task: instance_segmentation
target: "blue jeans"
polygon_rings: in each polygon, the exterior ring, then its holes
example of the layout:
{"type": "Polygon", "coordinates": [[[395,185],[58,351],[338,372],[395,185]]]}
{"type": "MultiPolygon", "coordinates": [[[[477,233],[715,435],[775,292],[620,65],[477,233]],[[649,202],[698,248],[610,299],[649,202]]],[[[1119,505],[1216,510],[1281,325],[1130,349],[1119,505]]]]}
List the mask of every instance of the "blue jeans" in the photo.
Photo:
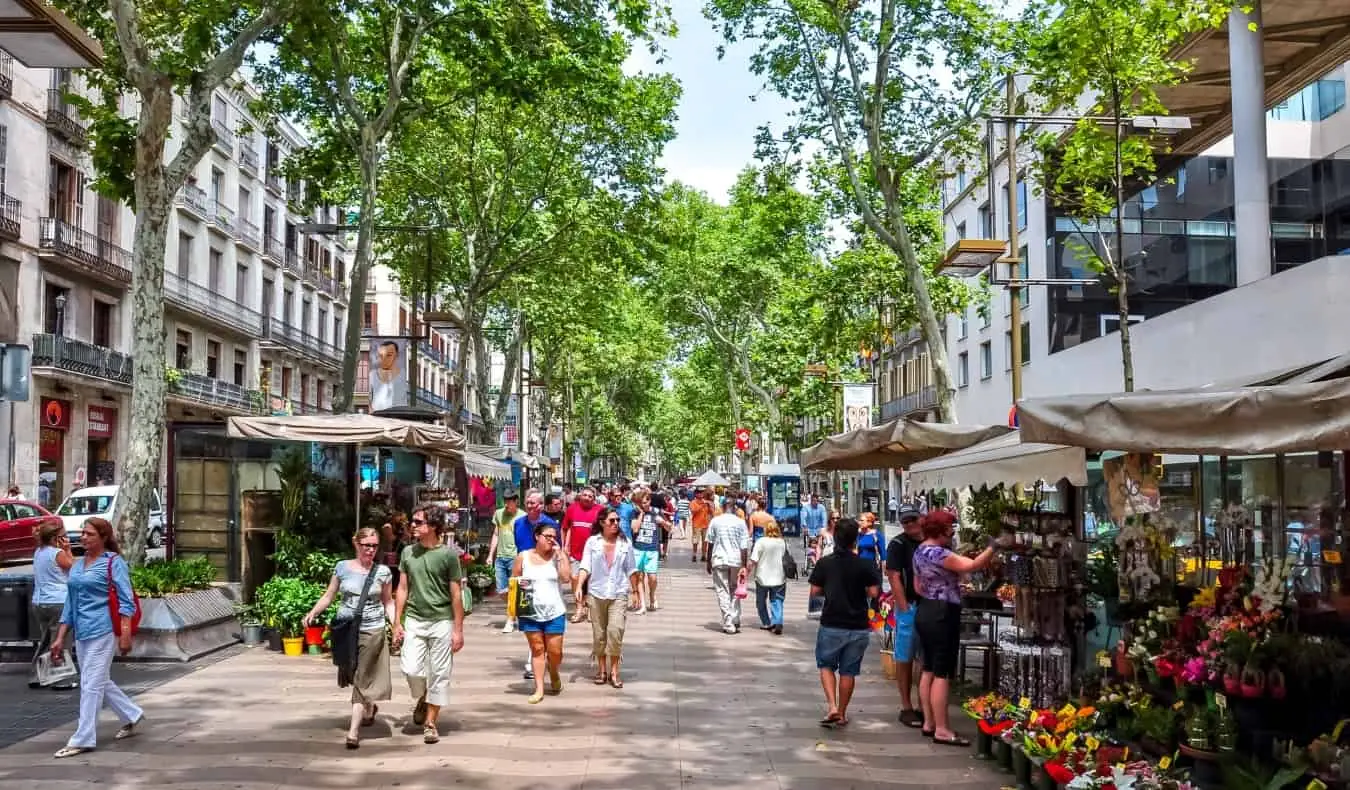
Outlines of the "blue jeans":
{"type": "Polygon", "coordinates": [[[855,677],[860,674],[863,659],[870,640],[869,630],[855,630],[821,626],[818,631],[815,649],[816,668],[829,670],[843,676],[855,677]]]}
{"type": "Polygon", "coordinates": [[[514,558],[505,558],[497,557],[494,561],[494,569],[496,578],[497,592],[502,595],[507,592],[509,588],[509,581],[514,563],[514,558]]]}
{"type": "Polygon", "coordinates": [[[758,615],[762,625],[782,627],[786,584],[775,586],[756,585],[756,603],[758,615]]]}

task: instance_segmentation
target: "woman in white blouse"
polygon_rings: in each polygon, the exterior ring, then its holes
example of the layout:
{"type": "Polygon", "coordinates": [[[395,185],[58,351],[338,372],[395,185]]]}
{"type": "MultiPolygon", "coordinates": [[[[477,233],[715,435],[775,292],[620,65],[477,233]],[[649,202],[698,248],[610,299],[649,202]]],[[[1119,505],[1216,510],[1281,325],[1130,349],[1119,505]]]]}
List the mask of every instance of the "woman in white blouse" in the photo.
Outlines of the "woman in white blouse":
{"type": "Polygon", "coordinates": [[[596,521],[601,527],[600,532],[590,537],[584,547],[578,579],[578,587],[589,582],[587,605],[593,633],[593,651],[598,667],[594,680],[596,686],[608,683],[618,690],[624,686],[620,674],[621,652],[629,597],[636,569],[636,557],[630,541],[621,532],[619,515],[614,508],[605,507],[596,521]]]}

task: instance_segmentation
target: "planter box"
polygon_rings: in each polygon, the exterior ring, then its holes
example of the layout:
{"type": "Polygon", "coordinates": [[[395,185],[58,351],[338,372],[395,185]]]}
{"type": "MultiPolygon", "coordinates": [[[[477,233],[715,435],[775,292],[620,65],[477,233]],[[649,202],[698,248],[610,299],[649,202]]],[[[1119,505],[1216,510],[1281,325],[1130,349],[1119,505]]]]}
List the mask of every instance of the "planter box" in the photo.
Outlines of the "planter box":
{"type": "Polygon", "coordinates": [[[132,652],[125,660],[160,661],[188,661],[239,642],[241,629],[235,614],[236,590],[224,586],[159,598],[142,598],[142,622],[133,643],[132,652]]]}

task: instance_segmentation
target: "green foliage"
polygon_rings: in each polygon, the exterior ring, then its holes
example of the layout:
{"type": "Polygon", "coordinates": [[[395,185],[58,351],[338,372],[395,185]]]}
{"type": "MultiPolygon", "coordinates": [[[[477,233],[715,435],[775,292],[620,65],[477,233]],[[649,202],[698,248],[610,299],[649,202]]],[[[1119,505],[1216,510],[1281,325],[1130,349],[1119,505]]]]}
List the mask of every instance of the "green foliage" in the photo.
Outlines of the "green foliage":
{"type": "Polygon", "coordinates": [[[164,597],[168,595],[208,588],[215,580],[216,568],[205,555],[190,558],[155,561],[131,569],[132,586],[137,595],[147,598],[164,597]]]}
{"type": "MultiPolygon", "coordinates": [[[[256,590],[254,604],[264,626],[278,630],[284,636],[291,637],[300,635],[303,631],[303,618],[325,592],[326,583],[318,583],[291,576],[278,575],[269,580],[256,590]]],[[[318,619],[323,624],[330,622],[338,607],[336,600],[318,619]]]]}

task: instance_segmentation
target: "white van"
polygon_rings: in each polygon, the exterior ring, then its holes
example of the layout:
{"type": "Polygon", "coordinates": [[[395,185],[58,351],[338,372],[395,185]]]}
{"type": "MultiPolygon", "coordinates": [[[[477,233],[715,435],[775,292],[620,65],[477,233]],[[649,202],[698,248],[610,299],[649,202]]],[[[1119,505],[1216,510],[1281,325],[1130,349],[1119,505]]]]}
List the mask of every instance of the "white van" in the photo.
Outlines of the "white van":
{"type": "MultiPolygon", "coordinates": [[[[73,551],[77,554],[81,553],[80,536],[85,520],[91,517],[100,517],[111,521],[119,490],[117,485],[92,487],[76,490],[63,502],[55,512],[62,520],[73,551]]],[[[163,545],[166,527],[166,516],[158,489],[152,491],[147,538],[147,548],[157,548],[163,545]]]]}

